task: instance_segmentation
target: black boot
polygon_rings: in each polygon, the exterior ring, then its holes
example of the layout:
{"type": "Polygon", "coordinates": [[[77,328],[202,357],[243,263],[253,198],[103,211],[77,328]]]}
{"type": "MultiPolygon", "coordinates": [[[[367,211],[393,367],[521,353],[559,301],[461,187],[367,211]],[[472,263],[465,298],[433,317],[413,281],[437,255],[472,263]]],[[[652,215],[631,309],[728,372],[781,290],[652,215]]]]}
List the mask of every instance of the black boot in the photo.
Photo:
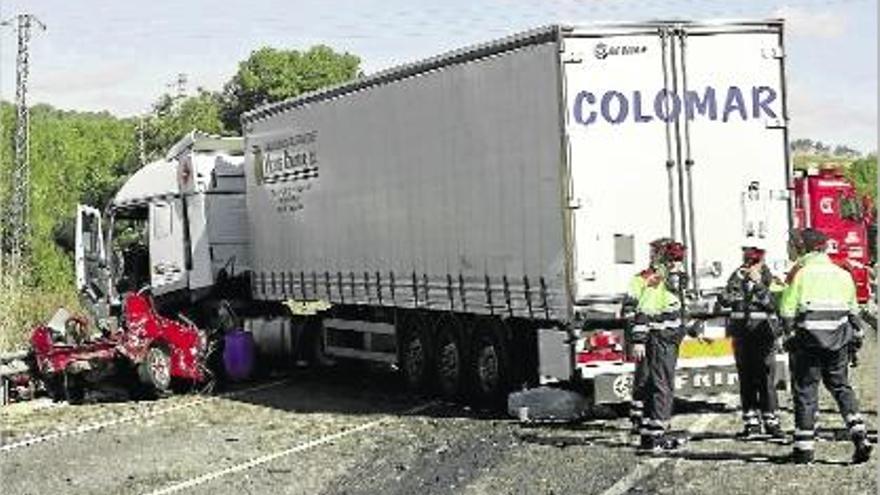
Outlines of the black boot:
{"type": "Polygon", "coordinates": [[[852,461],[853,464],[859,464],[867,462],[870,459],[872,451],[872,446],[866,442],[862,442],[864,443],[857,444],[854,451],[852,461]]]}
{"type": "Polygon", "coordinates": [[[651,436],[652,435],[641,435],[639,449],[642,451],[658,452],[665,451],[676,451],[685,445],[686,441],[685,439],[675,437],[665,433],[664,434],[651,436]]]}
{"type": "Polygon", "coordinates": [[[642,424],[642,420],[641,416],[637,416],[631,415],[629,419],[630,419],[630,433],[634,435],[639,433],[641,429],[642,424]]]}
{"type": "Polygon", "coordinates": [[[683,447],[686,443],[686,439],[672,436],[668,434],[664,434],[655,444],[655,450],[675,451],[683,447]]]}
{"type": "Polygon", "coordinates": [[[781,439],[785,438],[785,434],[781,427],[778,415],[773,411],[762,412],[762,420],[764,428],[764,433],[772,439],[781,439]]]}
{"type": "Polygon", "coordinates": [[[761,435],[761,428],[760,424],[756,423],[747,423],[740,432],[736,432],[736,439],[747,440],[755,438],[761,435]]]}
{"type": "Polygon", "coordinates": [[[770,423],[764,425],[764,430],[767,435],[774,439],[781,439],[785,438],[785,434],[781,427],[779,423],[770,423]]]}
{"type": "Polygon", "coordinates": [[[853,435],[853,442],[855,447],[852,458],[852,464],[858,464],[865,463],[870,459],[873,447],[867,440],[867,436],[864,432],[860,432],[853,435]]]}

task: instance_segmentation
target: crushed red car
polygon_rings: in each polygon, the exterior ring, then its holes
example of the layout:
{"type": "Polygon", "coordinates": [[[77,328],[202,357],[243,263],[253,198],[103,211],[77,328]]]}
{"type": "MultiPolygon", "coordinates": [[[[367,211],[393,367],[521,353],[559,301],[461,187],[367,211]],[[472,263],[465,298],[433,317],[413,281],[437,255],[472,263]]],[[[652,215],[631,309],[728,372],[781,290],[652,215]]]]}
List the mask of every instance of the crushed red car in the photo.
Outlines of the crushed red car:
{"type": "Polygon", "coordinates": [[[152,299],[147,292],[131,292],[124,295],[119,329],[94,332],[85,318],[71,314],[64,309],[59,309],[50,321],[34,329],[30,338],[31,351],[30,358],[34,376],[40,380],[53,398],[73,402],[83,401],[86,389],[114,381],[125,387],[134,395],[163,395],[170,390],[173,382],[195,384],[205,382],[210,374],[206,368],[207,339],[204,332],[189,322],[182,322],[161,316],[156,310],[152,299]]]}

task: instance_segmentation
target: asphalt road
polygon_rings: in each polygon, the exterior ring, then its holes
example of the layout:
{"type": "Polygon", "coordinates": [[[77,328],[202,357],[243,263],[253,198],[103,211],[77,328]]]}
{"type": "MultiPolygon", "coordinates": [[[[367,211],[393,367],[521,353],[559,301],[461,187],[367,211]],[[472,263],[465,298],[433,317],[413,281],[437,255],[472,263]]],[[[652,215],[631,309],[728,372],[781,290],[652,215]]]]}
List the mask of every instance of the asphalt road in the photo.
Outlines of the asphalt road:
{"type": "MultiPolygon", "coordinates": [[[[154,493],[254,494],[261,493],[321,494],[438,494],[442,493],[593,494],[655,493],[662,494],[778,494],[877,493],[877,464],[848,466],[852,446],[842,435],[841,420],[827,394],[822,397],[822,440],[817,445],[817,464],[797,467],[784,462],[790,446],[763,441],[742,443],[732,436],[739,427],[738,411],[686,403],[674,419],[674,427],[692,435],[691,443],[678,455],[637,456],[626,419],[591,419],[575,425],[524,427],[507,418],[404,394],[395,376],[387,372],[357,368],[320,373],[300,371],[284,381],[270,382],[223,397],[180,396],[153,402],[94,404],[82,406],[52,405],[43,400],[0,409],[0,470],[3,494],[154,493]]],[[[863,364],[853,375],[872,434],[877,435],[877,344],[871,341],[863,352],[863,364]]],[[[793,429],[790,412],[783,413],[783,426],[793,429]]]]}

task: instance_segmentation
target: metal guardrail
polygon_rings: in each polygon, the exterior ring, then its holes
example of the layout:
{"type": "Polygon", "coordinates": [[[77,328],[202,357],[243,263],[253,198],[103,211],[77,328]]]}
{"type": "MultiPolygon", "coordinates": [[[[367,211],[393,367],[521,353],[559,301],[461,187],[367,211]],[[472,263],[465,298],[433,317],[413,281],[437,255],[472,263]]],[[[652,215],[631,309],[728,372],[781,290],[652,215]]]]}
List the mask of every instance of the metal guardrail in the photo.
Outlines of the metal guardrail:
{"type": "Polygon", "coordinates": [[[0,406],[6,405],[9,401],[9,377],[28,372],[28,367],[24,360],[27,356],[28,352],[24,350],[7,353],[0,353],[0,406]]]}
{"type": "Polygon", "coordinates": [[[22,360],[27,356],[28,352],[27,350],[21,350],[12,352],[4,353],[0,353],[0,365],[4,364],[10,361],[18,360],[22,360]]]}

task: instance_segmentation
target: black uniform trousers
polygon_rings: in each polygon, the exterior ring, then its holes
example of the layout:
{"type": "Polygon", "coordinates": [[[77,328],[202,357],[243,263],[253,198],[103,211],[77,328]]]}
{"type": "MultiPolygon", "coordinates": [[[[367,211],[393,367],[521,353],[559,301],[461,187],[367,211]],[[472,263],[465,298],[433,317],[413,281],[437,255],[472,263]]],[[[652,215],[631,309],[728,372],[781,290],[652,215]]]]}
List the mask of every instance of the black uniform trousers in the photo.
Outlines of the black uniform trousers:
{"type": "Polygon", "coordinates": [[[659,435],[665,432],[668,423],[672,416],[674,400],[675,372],[677,362],[679,346],[682,336],[679,328],[655,328],[648,331],[648,339],[646,343],[646,354],[642,366],[646,377],[641,393],[644,397],[645,409],[645,419],[642,424],[641,435],[659,435]]]}
{"type": "Polygon", "coordinates": [[[811,435],[814,430],[818,405],[818,386],[820,379],[837,403],[839,410],[849,428],[854,419],[858,419],[858,403],[848,378],[849,355],[847,346],[834,350],[805,346],[796,344],[790,356],[790,363],[792,378],[792,392],[795,409],[795,428],[811,435]]]}
{"type": "Polygon", "coordinates": [[[764,413],[776,412],[778,406],[778,396],[776,388],[775,338],[768,321],[748,322],[741,320],[731,320],[730,327],[734,354],[738,375],[741,404],[744,413],[759,410],[764,413]]]}
{"type": "Polygon", "coordinates": [[[646,395],[648,375],[646,363],[647,359],[636,362],[633,376],[632,393],[632,399],[630,409],[630,418],[633,424],[640,424],[644,415],[644,407],[646,395]]]}

